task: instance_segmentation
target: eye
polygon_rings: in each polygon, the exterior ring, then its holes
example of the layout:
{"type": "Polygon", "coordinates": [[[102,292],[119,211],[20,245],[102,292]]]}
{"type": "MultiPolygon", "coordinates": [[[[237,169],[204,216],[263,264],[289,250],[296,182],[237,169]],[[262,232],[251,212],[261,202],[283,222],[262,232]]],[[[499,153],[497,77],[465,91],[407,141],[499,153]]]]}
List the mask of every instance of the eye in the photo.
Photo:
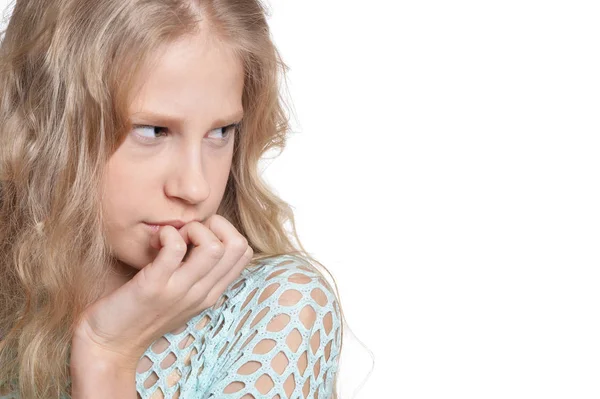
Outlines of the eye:
{"type": "Polygon", "coordinates": [[[232,124],[227,126],[218,128],[213,130],[214,131],[221,131],[221,135],[225,135],[219,139],[224,141],[228,139],[238,126],[240,124],[232,124]]]}
{"type": "MultiPolygon", "coordinates": [[[[152,142],[157,140],[156,135],[168,135],[168,129],[165,127],[150,125],[133,125],[134,130],[147,130],[148,136],[137,134],[134,135],[142,141],[147,142],[152,142]]],[[[227,141],[229,137],[236,130],[240,123],[236,123],[227,126],[214,129],[210,132],[219,132],[223,136],[217,139],[221,141],[227,141]]]]}
{"type": "Polygon", "coordinates": [[[134,130],[140,129],[144,129],[152,135],[154,137],[142,136],[138,134],[135,135],[143,141],[148,141],[146,142],[155,141],[156,139],[155,134],[164,132],[167,129],[164,127],[148,125],[134,125],[134,130]]]}

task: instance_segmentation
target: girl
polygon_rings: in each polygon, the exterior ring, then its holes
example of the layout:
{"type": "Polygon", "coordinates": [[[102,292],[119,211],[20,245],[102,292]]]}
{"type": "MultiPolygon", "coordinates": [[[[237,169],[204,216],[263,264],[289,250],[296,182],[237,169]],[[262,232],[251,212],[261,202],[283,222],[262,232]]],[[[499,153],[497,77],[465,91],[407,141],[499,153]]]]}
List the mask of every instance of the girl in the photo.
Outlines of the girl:
{"type": "Polygon", "coordinates": [[[0,48],[0,396],[28,398],[336,398],[336,380],[342,341],[342,310],[336,293],[299,242],[291,207],[270,191],[258,174],[258,162],[266,150],[285,147],[288,124],[277,84],[287,68],[271,40],[263,5],[257,0],[17,0],[0,48]],[[298,247],[292,242],[283,224],[290,221],[298,247]]]}

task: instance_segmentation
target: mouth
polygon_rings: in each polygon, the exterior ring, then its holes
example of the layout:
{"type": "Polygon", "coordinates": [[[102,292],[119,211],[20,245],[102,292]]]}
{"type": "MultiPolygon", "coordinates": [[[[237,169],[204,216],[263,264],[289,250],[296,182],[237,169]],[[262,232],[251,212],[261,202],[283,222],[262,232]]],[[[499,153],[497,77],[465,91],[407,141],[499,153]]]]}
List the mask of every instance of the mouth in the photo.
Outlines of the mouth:
{"type": "MultiPolygon", "coordinates": [[[[154,232],[158,231],[161,226],[165,226],[163,225],[154,225],[144,222],[143,222],[145,226],[146,226],[153,232],[154,232]]],[[[194,245],[192,244],[188,244],[186,253],[183,258],[182,261],[182,262],[186,260],[190,254],[190,253],[194,247],[194,245]]]]}
{"type": "Polygon", "coordinates": [[[145,225],[150,228],[151,231],[154,232],[158,231],[160,227],[159,225],[152,225],[144,222],[145,225]]]}
{"type": "Polygon", "coordinates": [[[180,229],[181,228],[187,224],[192,222],[194,221],[203,222],[199,219],[194,219],[187,221],[185,221],[177,219],[173,219],[171,220],[167,220],[155,222],[143,222],[146,224],[150,226],[162,226],[169,225],[175,227],[176,229],[180,229]]]}

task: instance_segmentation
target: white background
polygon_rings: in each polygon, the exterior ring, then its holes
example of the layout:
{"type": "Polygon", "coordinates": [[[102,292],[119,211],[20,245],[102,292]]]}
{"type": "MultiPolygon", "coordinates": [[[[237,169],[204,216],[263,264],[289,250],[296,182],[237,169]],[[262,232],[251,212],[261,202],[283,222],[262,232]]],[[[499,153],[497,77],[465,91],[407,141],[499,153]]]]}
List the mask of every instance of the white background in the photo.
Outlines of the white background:
{"type": "Polygon", "coordinates": [[[295,113],[288,148],[267,166],[265,174],[278,193],[295,208],[301,242],[335,275],[350,331],[369,349],[362,348],[350,335],[347,358],[342,351],[342,399],[416,398],[600,398],[600,250],[600,155],[600,14],[595,1],[433,1],[269,0],[271,33],[290,69],[288,86],[295,113]],[[368,350],[374,354],[374,368],[363,387],[353,397],[351,392],[372,367],[368,350]]]}
{"type": "MultiPolygon", "coordinates": [[[[273,34],[291,70],[289,83],[299,125],[285,153],[266,170],[279,192],[296,207],[301,238],[308,248],[332,271],[338,283],[346,318],[354,334],[375,354],[374,371],[354,398],[474,398],[600,398],[600,187],[600,3],[591,1],[431,1],[271,0],[273,34]]],[[[342,350],[342,367],[364,369],[363,361],[346,365],[342,350]]]]}

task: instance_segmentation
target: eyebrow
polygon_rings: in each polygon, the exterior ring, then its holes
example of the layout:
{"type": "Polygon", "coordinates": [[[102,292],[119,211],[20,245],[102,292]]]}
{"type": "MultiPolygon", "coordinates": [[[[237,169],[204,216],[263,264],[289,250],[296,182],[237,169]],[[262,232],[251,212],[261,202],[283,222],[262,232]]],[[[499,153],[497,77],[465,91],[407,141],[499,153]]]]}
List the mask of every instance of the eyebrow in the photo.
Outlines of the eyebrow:
{"type": "MultiPolygon", "coordinates": [[[[183,119],[175,115],[161,114],[157,112],[147,111],[140,111],[132,114],[131,116],[151,120],[158,125],[166,127],[167,126],[175,126],[180,130],[183,124],[183,119]]],[[[243,109],[231,115],[216,119],[210,129],[227,126],[234,124],[240,123],[244,115],[244,111],[243,109]]]]}

